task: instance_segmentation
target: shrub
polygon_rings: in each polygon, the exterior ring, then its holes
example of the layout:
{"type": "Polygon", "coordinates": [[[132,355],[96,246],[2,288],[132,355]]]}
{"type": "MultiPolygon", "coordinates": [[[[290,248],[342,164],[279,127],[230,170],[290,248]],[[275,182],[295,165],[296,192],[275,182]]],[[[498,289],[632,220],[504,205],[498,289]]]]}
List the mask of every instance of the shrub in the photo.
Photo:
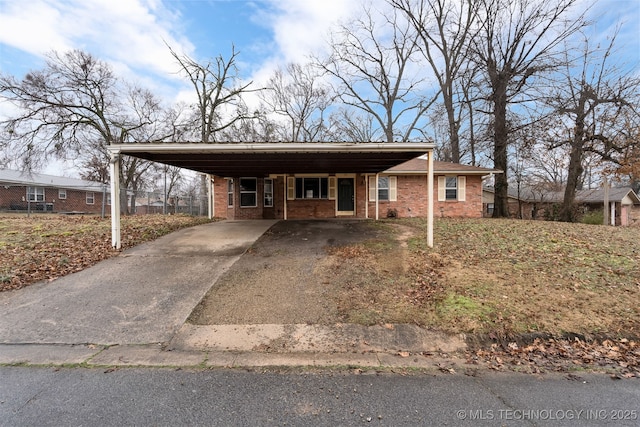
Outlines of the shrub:
{"type": "Polygon", "coordinates": [[[586,212],[582,217],[580,222],[586,224],[598,225],[602,225],[604,221],[604,213],[601,211],[589,211],[591,212],[586,212]]]}

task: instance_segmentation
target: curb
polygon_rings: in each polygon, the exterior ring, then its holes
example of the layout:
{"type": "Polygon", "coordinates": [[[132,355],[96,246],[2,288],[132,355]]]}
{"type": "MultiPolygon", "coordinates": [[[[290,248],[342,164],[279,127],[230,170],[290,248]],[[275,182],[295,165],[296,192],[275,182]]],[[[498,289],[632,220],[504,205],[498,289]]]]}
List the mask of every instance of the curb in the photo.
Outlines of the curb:
{"type": "Polygon", "coordinates": [[[396,354],[381,352],[350,353],[296,352],[277,353],[273,352],[209,351],[190,349],[168,350],[161,344],[120,345],[108,346],[85,344],[70,345],[66,344],[0,344],[0,365],[51,366],[82,365],[88,367],[171,367],[194,368],[245,368],[268,367],[341,367],[425,369],[441,369],[443,362],[450,365],[459,360],[440,354],[396,354]]]}

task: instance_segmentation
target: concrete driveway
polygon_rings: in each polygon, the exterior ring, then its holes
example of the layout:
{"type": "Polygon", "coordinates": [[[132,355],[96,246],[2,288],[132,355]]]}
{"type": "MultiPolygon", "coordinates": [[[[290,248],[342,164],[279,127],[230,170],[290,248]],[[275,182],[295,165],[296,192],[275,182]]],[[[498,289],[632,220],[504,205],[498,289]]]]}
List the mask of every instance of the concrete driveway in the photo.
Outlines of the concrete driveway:
{"type": "Polygon", "coordinates": [[[170,340],[211,286],[276,220],[258,220],[254,221],[222,221],[181,230],[125,251],[118,256],[107,260],[83,271],[58,279],[50,283],[40,283],[15,291],[0,294],[0,344],[137,344],[166,342],[170,340]]]}

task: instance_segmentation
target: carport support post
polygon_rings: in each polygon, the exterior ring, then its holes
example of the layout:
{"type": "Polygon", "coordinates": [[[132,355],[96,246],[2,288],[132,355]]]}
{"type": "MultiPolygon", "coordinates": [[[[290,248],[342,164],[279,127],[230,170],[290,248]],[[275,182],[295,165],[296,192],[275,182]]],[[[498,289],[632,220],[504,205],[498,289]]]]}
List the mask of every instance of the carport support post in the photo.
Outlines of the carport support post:
{"type": "Polygon", "coordinates": [[[208,219],[212,219],[215,215],[214,194],[214,182],[213,178],[210,174],[206,174],[208,203],[208,219]]]}
{"type": "Polygon", "coordinates": [[[284,193],[283,202],[283,219],[287,221],[287,205],[288,193],[287,195],[288,189],[288,175],[284,175],[284,188],[283,195],[284,193]]]}
{"type": "Polygon", "coordinates": [[[427,211],[427,218],[428,222],[427,231],[427,243],[428,247],[433,248],[434,243],[433,240],[434,210],[434,179],[433,166],[434,168],[433,150],[429,150],[427,154],[428,158],[427,185],[428,198],[427,211]]]}
{"type": "Polygon", "coordinates": [[[379,179],[379,175],[380,174],[376,173],[375,178],[375,219],[379,221],[379,191],[378,187],[379,179]]]}
{"type": "Polygon", "coordinates": [[[120,157],[118,152],[110,152],[110,180],[111,202],[111,220],[112,242],[112,247],[119,249],[121,248],[121,235],[120,212],[120,185],[119,178],[120,172],[119,161],[120,157]]]}

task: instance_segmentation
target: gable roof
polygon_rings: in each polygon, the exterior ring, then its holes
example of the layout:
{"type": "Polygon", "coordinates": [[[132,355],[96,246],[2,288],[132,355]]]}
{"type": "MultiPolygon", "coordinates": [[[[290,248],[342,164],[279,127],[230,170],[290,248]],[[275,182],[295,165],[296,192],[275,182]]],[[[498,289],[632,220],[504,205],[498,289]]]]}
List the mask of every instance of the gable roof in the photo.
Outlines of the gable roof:
{"type": "MultiPolygon", "coordinates": [[[[624,202],[626,198],[632,204],[636,204],[640,203],[640,199],[636,193],[629,187],[623,187],[619,188],[609,188],[609,202],[624,202]]],[[[604,203],[604,189],[602,188],[596,189],[578,190],[576,193],[576,200],[583,203],[604,203]]]]}
{"type": "MultiPolygon", "coordinates": [[[[479,167],[449,162],[434,161],[434,174],[449,174],[472,175],[487,175],[493,173],[503,173],[499,170],[479,167]]],[[[428,160],[423,156],[419,156],[398,165],[392,167],[386,170],[385,173],[406,174],[426,174],[428,164],[428,160]]]]}
{"type": "MultiPolygon", "coordinates": [[[[535,189],[529,186],[523,186],[520,190],[520,200],[528,202],[562,203],[564,198],[564,190],[558,191],[545,191],[542,189],[535,189]]],[[[640,204],[640,197],[629,187],[609,188],[609,201],[612,202],[628,204],[640,204]]],[[[604,188],[592,189],[577,190],[575,197],[576,202],[586,204],[604,203],[604,188]]],[[[508,186],[508,197],[518,199],[518,190],[512,186],[508,186]]],[[[494,189],[491,187],[486,187],[482,190],[493,193],[494,189]]]]}
{"type": "MultiPolygon", "coordinates": [[[[78,179],[38,173],[32,172],[31,173],[7,169],[0,169],[0,182],[2,185],[19,186],[39,186],[81,190],[88,191],[103,191],[104,184],[97,182],[78,179]]],[[[106,185],[107,192],[109,192],[109,186],[106,185]]]]}

